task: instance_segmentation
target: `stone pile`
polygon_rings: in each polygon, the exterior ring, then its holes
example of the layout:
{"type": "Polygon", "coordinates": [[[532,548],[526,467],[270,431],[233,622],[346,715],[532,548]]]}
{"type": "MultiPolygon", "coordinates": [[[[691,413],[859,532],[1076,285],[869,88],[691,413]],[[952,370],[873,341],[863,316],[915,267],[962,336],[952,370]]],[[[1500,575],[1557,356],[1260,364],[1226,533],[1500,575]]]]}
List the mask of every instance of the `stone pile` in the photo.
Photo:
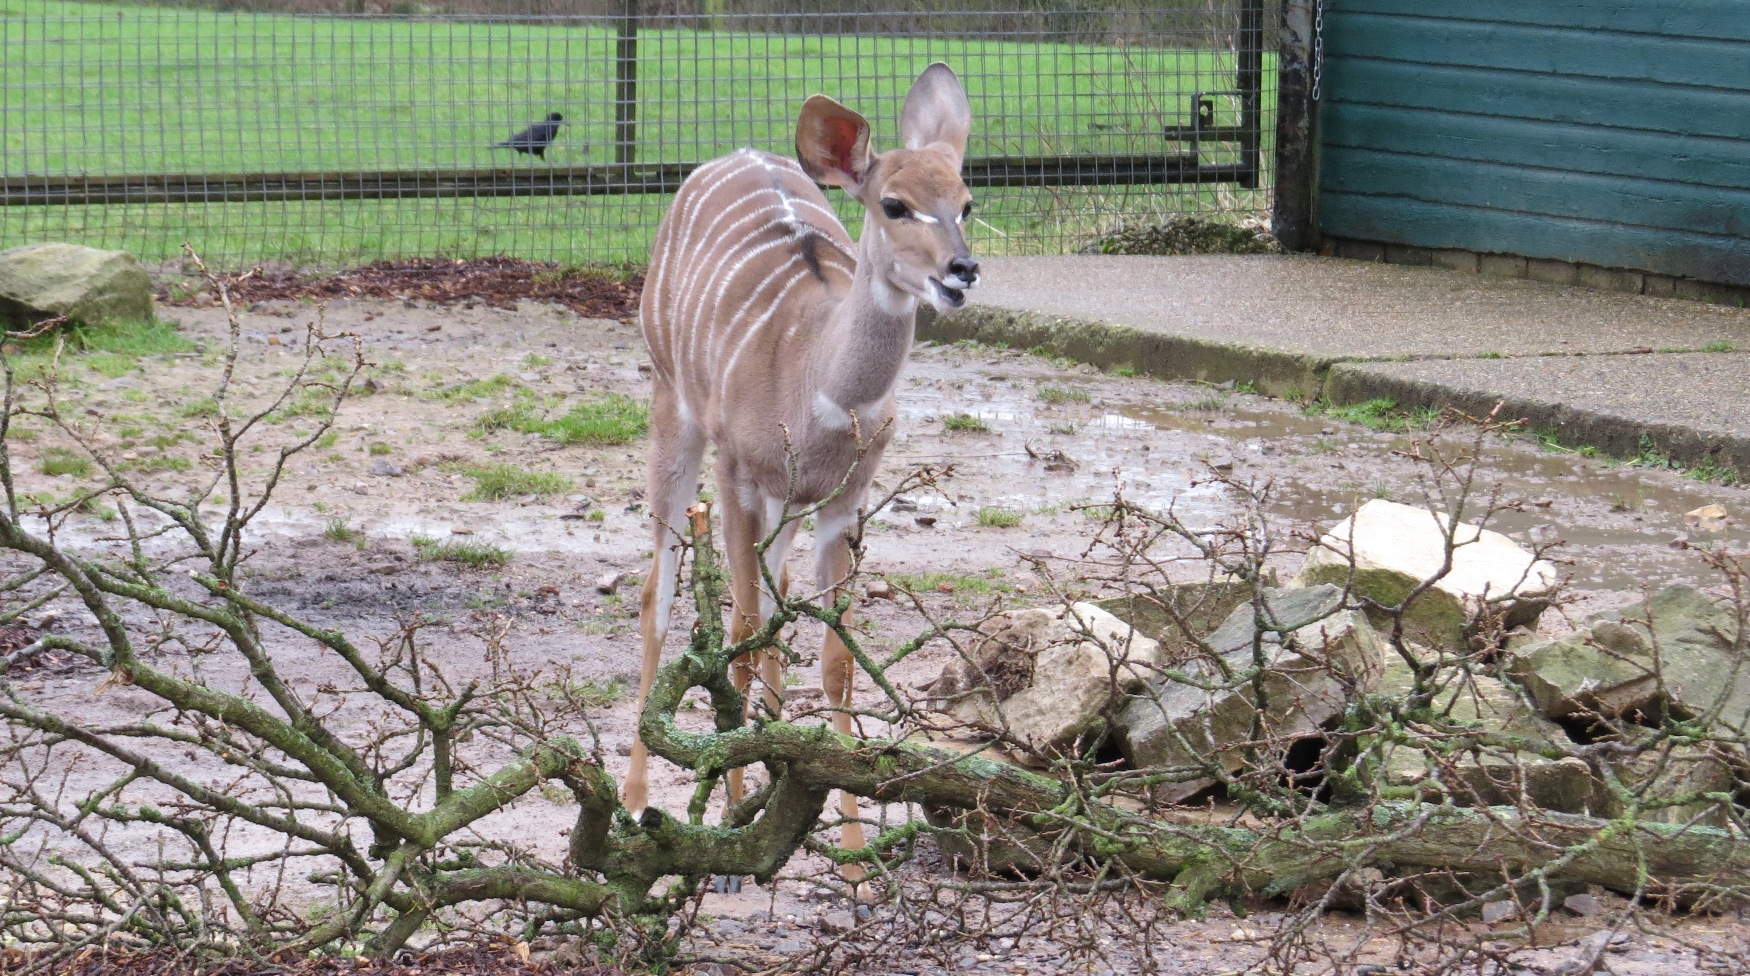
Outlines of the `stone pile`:
{"type": "Polygon", "coordinates": [[[1471,805],[1521,805],[1608,817],[1622,816],[1632,804],[1640,820],[1719,823],[1737,773],[1732,760],[1700,746],[1657,739],[1659,721],[1676,717],[1733,739],[1750,732],[1750,654],[1731,607],[1688,587],[1672,587],[1625,611],[1594,617],[1581,631],[1558,640],[1537,642],[1531,634],[1559,585],[1555,567],[1505,536],[1408,505],[1373,500],[1323,534],[1292,583],[1283,587],[1217,581],[1094,604],[1010,611],[987,622],[970,653],[949,665],[929,690],[944,715],[981,736],[1005,736],[1029,762],[1085,753],[1096,742],[1114,742],[1130,765],[1156,773],[1150,800],[1173,803],[1196,799],[1250,761],[1283,764],[1295,742],[1322,737],[1359,706],[1381,721],[1415,728],[1410,736],[1363,737],[1341,761],[1384,796],[1471,805]],[[1478,656],[1478,640],[1511,632],[1507,646],[1478,656]],[[1387,632],[1400,615],[1403,637],[1395,647],[1387,632]],[[1424,695],[1411,702],[1419,669],[1424,695]],[[1584,748],[1615,741],[1624,748],[1584,748]]]}

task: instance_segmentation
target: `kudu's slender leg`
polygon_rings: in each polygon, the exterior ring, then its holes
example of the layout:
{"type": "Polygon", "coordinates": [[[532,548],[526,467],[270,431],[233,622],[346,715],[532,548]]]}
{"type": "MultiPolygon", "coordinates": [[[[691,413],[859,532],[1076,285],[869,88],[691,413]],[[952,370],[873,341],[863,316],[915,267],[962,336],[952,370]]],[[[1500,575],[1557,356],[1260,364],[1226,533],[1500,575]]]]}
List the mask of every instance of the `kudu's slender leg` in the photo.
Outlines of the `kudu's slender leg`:
{"type": "MultiPolygon", "coordinates": [[[[718,478],[725,556],[731,576],[732,606],[729,638],[733,642],[740,642],[753,634],[762,624],[769,599],[762,594],[760,559],[757,547],[764,535],[763,508],[756,497],[751,505],[743,495],[747,487],[737,483],[732,464],[720,458],[718,478]]],[[[757,673],[765,685],[764,706],[776,715],[781,707],[781,679],[775,654],[766,649],[735,660],[732,664],[734,684],[746,699],[750,715],[757,707],[748,694],[757,673]]],[[[743,770],[736,768],[728,771],[726,778],[729,802],[740,799],[744,791],[743,770]]]]}
{"type": "MultiPolygon", "coordinates": [[[[851,501],[842,496],[819,511],[815,538],[816,560],[816,584],[823,602],[836,603],[841,597],[854,563],[848,536],[854,526],[861,498],[851,501]]],[[[836,709],[831,719],[834,730],[847,736],[853,732],[852,718],[846,711],[852,704],[856,666],[854,659],[836,631],[827,627],[821,656],[822,684],[828,707],[836,709]]],[[[841,846],[853,850],[863,848],[865,841],[856,795],[840,791],[840,810],[845,822],[842,828],[841,846]]],[[[842,873],[853,885],[859,898],[867,894],[862,882],[866,874],[863,865],[846,865],[842,873]]],[[[850,625],[851,615],[848,607],[840,619],[841,625],[850,625]]]]}
{"type": "MultiPolygon", "coordinates": [[[[641,591],[640,627],[643,652],[635,715],[640,715],[658,666],[680,580],[680,561],[685,535],[685,511],[695,501],[705,445],[702,433],[678,417],[672,392],[659,388],[654,392],[650,429],[652,438],[647,463],[647,479],[653,539],[653,560],[641,591]]],[[[635,738],[624,793],[625,805],[636,817],[648,803],[648,752],[640,736],[635,738]]]]}

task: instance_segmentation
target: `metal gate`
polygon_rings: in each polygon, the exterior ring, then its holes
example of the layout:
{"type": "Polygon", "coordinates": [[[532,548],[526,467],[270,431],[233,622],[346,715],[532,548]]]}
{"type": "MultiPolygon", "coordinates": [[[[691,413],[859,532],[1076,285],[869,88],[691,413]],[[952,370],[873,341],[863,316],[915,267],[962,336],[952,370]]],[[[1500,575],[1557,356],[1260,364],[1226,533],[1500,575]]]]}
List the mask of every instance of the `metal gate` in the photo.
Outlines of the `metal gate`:
{"type": "Polygon", "coordinates": [[[878,143],[891,144],[903,87],[930,60],[948,60],[964,78],[977,120],[965,178],[980,193],[983,253],[1071,251],[1102,231],[1188,212],[1254,219],[1266,209],[1274,74],[1263,0],[1072,9],[1056,4],[990,10],[787,12],[783,0],[735,5],[763,12],[709,13],[650,10],[625,0],[581,13],[312,14],[303,0],[251,11],[132,8],[20,0],[0,20],[0,46],[13,53],[0,68],[0,242],[66,239],[168,259],[185,238],[222,264],[275,258],[316,266],[412,255],[507,255],[558,261],[642,261],[665,199],[696,164],[744,144],[788,153],[795,109],[810,92],[829,92],[871,117],[878,143]],[[554,111],[565,117],[540,155],[496,144],[554,111]]]}

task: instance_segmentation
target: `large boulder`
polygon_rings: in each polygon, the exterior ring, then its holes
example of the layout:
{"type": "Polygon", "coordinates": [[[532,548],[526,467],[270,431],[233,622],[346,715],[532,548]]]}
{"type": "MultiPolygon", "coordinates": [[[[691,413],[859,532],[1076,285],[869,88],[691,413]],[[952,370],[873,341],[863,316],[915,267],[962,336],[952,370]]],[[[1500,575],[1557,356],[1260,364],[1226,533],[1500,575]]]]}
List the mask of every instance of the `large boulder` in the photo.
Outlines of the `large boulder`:
{"type": "Polygon", "coordinates": [[[1224,576],[1212,580],[1160,586],[1098,601],[1094,604],[1133,626],[1138,631],[1160,642],[1169,660],[1180,660],[1194,650],[1194,641],[1216,629],[1240,603],[1250,601],[1254,588],[1250,582],[1224,576]]]}
{"type": "Polygon", "coordinates": [[[1624,817],[1632,800],[1636,807],[1636,821],[1677,825],[1697,823],[1729,830],[1732,818],[1728,799],[1737,788],[1737,779],[1730,764],[1710,749],[1688,744],[1654,741],[1653,731],[1629,728],[1629,746],[1638,748],[1621,755],[1605,752],[1600,760],[1610,763],[1615,783],[1601,777],[1597,781],[1590,812],[1597,816],[1613,819],[1624,817]]]}
{"type": "Polygon", "coordinates": [[[144,268],[131,254],[62,243],[44,243],[19,246],[0,253],[0,318],[8,328],[22,328],[58,315],[95,328],[150,320],[153,315],[152,281],[144,268]]]}
{"type": "MultiPolygon", "coordinates": [[[[1588,763],[1577,757],[1550,759],[1541,754],[1568,743],[1562,727],[1539,714],[1519,691],[1488,675],[1447,673],[1438,676],[1426,719],[1435,731],[1423,748],[1413,743],[1367,743],[1364,753],[1377,763],[1377,774],[1389,794],[1414,794],[1428,802],[1450,802],[1460,806],[1512,805],[1524,801],[1541,808],[1573,813],[1589,813],[1595,802],[1595,781],[1588,763]],[[1484,733],[1499,737],[1498,744],[1470,748],[1484,733]]],[[[1413,689],[1414,675],[1408,663],[1396,655],[1387,663],[1379,694],[1405,700],[1413,689]]]]}
{"type": "Polygon", "coordinates": [[[1018,742],[1045,753],[1069,754],[1082,735],[1097,726],[1116,693],[1139,686],[1162,667],[1160,644],[1104,610],[1087,602],[1064,607],[1024,609],[996,615],[979,627],[983,635],[967,659],[951,661],[930,688],[930,695],[953,720],[987,729],[1005,731],[1018,742]]]}
{"type": "Polygon", "coordinates": [[[1170,780],[1155,791],[1162,802],[1180,802],[1215,784],[1208,767],[1212,759],[1231,772],[1245,763],[1243,747],[1250,743],[1265,753],[1284,754],[1294,740],[1315,734],[1341,715],[1353,695],[1372,690],[1380,680],[1387,644],[1361,614],[1342,610],[1343,594],[1337,586],[1321,585],[1303,588],[1261,590],[1262,613],[1249,602],[1239,607],[1204,642],[1209,650],[1203,657],[1177,666],[1178,675],[1160,675],[1115,714],[1119,748],[1135,767],[1161,770],[1170,780]],[[1260,715],[1255,682],[1261,660],[1265,701],[1260,715]]]}
{"type": "Polygon", "coordinates": [[[1449,531],[1451,519],[1443,513],[1383,500],[1372,500],[1321,537],[1307,557],[1295,581],[1297,585],[1331,584],[1352,586],[1353,592],[1388,607],[1401,603],[1416,587],[1440,574],[1452,535],[1451,569],[1417,598],[1404,615],[1410,641],[1432,647],[1460,648],[1484,610],[1493,608],[1505,615],[1505,627],[1532,626],[1553,595],[1558,579],[1556,568],[1499,533],[1461,522],[1449,531]]]}
{"type": "Polygon", "coordinates": [[[1683,718],[1706,718],[1722,733],[1736,737],[1750,731],[1750,671],[1731,605],[1681,583],[1663,589],[1649,599],[1621,611],[1594,615],[1583,629],[1560,640],[1523,645],[1509,651],[1506,672],[1525,687],[1543,715],[1557,719],[1594,714],[1606,717],[1659,718],[1668,713],[1683,718]]]}

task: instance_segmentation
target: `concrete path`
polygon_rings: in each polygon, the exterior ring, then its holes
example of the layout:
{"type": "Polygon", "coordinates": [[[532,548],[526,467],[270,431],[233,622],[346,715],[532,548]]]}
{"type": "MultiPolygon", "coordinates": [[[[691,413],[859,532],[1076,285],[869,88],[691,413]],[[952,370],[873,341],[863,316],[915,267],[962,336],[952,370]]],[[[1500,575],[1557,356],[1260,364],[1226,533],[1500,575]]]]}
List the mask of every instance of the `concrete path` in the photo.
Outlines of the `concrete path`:
{"type": "Polygon", "coordinates": [[[992,258],[968,308],[920,323],[920,338],[948,341],[972,338],[1170,378],[1253,384],[1266,393],[1353,403],[1387,395],[1407,409],[1452,405],[1477,414],[1506,399],[1505,412],[1570,444],[1591,444],[1618,456],[1634,456],[1647,444],[1678,463],[1728,465],[1750,480],[1750,311],[1682,300],[1647,297],[1443,270],[1313,257],[1078,257],[992,258]]]}

